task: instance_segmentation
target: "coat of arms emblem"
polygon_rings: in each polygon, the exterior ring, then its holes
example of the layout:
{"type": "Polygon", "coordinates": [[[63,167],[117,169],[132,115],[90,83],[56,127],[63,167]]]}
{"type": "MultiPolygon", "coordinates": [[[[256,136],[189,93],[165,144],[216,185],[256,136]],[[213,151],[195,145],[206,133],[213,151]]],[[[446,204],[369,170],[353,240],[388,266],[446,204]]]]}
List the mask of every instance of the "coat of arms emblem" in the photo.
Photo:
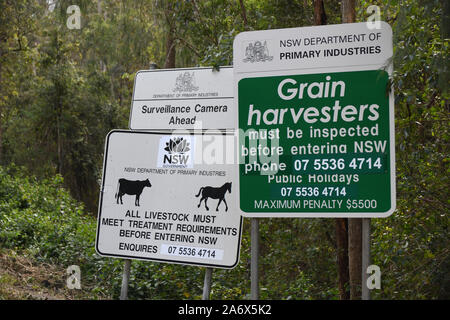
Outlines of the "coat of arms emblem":
{"type": "Polygon", "coordinates": [[[190,73],[186,71],[187,72],[181,73],[180,73],[176,79],[175,88],[172,90],[175,92],[189,92],[196,91],[200,88],[199,87],[195,85],[195,83],[194,72],[190,73]]]}
{"type": "Polygon", "coordinates": [[[273,58],[273,56],[270,56],[269,53],[267,46],[267,42],[265,40],[263,45],[260,41],[255,41],[254,43],[250,43],[246,48],[245,57],[242,62],[260,62],[271,61],[273,58]]]}

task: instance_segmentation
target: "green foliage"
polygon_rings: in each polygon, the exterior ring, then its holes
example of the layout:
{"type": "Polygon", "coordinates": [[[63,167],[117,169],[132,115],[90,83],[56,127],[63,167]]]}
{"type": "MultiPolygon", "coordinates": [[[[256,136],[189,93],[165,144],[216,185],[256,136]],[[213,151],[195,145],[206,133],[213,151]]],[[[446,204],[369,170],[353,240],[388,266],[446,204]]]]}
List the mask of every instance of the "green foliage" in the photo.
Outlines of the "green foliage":
{"type": "MultiPolygon", "coordinates": [[[[94,247],[96,227],[96,219],[85,214],[84,206],[72,198],[63,187],[63,178],[58,175],[51,179],[38,180],[29,176],[22,167],[11,166],[7,168],[0,167],[0,243],[2,247],[13,248],[18,251],[26,251],[39,261],[66,266],[74,264],[80,266],[82,274],[82,285],[90,290],[95,297],[108,296],[118,297],[121,284],[122,260],[118,259],[102,258],[96,254],[94,247]]],[[[308,249],[306,260],[301,253],[295,254],[298,245],[304,245],[305,239],[293,237],[298,231],[308,231],[320,237],[325,227],[325,232],[329,232],[326,221],[309,224],[294,219],[294,226],[290,226],[292,219],[279,221],[285,228],[294,227],[292,231],[277,228],[276,218],[266,223],[261,223],[261,234],[263,243],[270,243],[270,246],[263,246],[263,259],[261,269],[263,277],[262,297],[269,299],[307,299],[336,297],[336,293],[329,289],[334,287],[333,273],[328,274],[325,268],[316,273],[313,269],[318,267],[315,261],[322,258],[333,259],[329,248],[324,251],[319,246],[308,249]],[[295,255],[298,265],[282,276],[283,282],[277,270],[284,269],[291,265],[293,256],[284,254],[288,251],[295,255]],[[286,243],[290,243],[289,247],[285,249],[286,243]],[[316,282],[321,285],[312,286],[316,282]]],[[[154,263],[134,260],[132,264],[130,279],[129,294],[130,299],[201,299],[204,273],[204,268],[154,263]]],[[[241,251],[240,262],[236,268],[230,271],[216,269],[213,274],[212,299],[245,299],[249,297],[249,265],[250,261],[249,248],[249,223],[246,219],[241,251]]],[[[324,261],[323,267],[331,262],[324,261]]]]}
{"type": "MultiPolygon", "coordinates": [[[[21,252],[25,250],[35,257],[38,261],[67,266],[75,264],[80,266],[83,286],[99,297],[104,295],[118,297],[121,283],[122,260],[101,258],[95,251],[94,246],[96,227],[96,219],[86,215],[83,205],[73,199],[67,191],[62,187],[63,179],[59,176],[41,181],[31,178],[23,173],[23,168],[13,166],[8,168],[0,167],[0,243],[2,247],[12,248],[21,252]]],[[[201,280],[200,269],[178,266],[155,264],[136,261],[132,265],[130,288],[130,298],[141,299],[150,297],[160,299],[190,298],[193,291],[198,295],[202,293],[199,287],[201,280]]]]}
{"type": "MultiPolygon", "coordinates": [[[[65,265],[78,264],[82,267],[83,283],[97,296],[119,297],[122,266],[121,260],[98,257],[94,249],[96,221],[89,213],[96,212],[105,135],[113,128],[126,128],[135,71],[148,68],[150,61],[164,67],[168,50],[166,41],[169,35],[174,39],[177,67],[232,65],[232,40],[241,31],[308,26],[313,24],[313,1],[265,0],[226,1],[222,0],[194,1],[103,0],[58,1],[54,11],[50,13],[45,1],[0,0],[0,164],[16,163],[20,166],[0,167],[0,246],[30,251],[37,260],[65,265]],[[66,29],[67,5],[80,5],[82,30],[66,29]]],[[[357,1],[357,21],[366,21],[368,5],[379,4],[382,18],[392,26],[394,34],[394,74],[391,80],[395,96],[397,195],[397,210],[390,218],[372,220],[372,259],[382,270],[382,289],[372,291],[373,298],[384,299],[450,298],[449,203],[449,60],[448,1],[431,0],[357,1]]],[[[261,297],[269,299],[338,299],[334,226],[331,219],[263,219],[261,223],[261,297]]],[[[203,268],[133,261],[131,271],[130,298],[198,299],[202,296],[203,268]]],[[[244,223],[240,262],[233,270],[215,270],[213,274],[212,299],[247,299],[250,294],[250,226],[247,218],[244,223]]],[[[340,1],[324,1],[328,24],[341,23],[340,1]]]]}
{"type": "Polygon", "coordinates": [[[448,299],[450,295],[450,277],[448,271],[450,261],[449,216],[450,203],[448,199],[449,177],[448,171],[449,153],[449,69],[449,38],[444,38],[443,7],[439,1],[413,1],[405,0],[387,4],[381,3],[382,18],[392,23],[394,34],[394,66],[393,87],[395,96],[397,193],[397,210],[389,219],[373,219],[373,262],[381,267],[382,273],[382,290],[373,292],[376,298],[391,299],[416,299],[435,298],[448,299]]]}

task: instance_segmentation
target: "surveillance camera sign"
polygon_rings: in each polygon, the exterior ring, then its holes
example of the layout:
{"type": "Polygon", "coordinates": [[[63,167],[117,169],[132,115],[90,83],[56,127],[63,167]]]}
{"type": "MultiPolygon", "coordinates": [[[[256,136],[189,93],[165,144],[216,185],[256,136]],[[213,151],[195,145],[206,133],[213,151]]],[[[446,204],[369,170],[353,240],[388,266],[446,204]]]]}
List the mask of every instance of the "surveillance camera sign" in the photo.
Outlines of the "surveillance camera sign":
{"type": "Polygon", "coordinates": [[[221,67],[219,71],[205,67],[201,68],[164,69],[152,70],[144,70],[136,73],[129,124],[129,128],[133,130],[164,129],[174,130],[179,129],[235,129],[235,109],[233,105],[233,69],[229,67],[221,67]]]}
{"type": "Polygon", "coordinates": [[[223,154],[229,137],[222,134],[191,135],[187,134],[164,134],[149,132],[114,130],[108,134],[105,149],[102,191],[100,195],[96,244],[96,250],[100,255],[105,256],[225,268],[233,268],[238,262],[242,220],[237,208],[237,191],[234,187],[237,176],[237,167],[216,156],[212,157],[208,150],[214,149],[219,154],[223,154]]]}
{"type": "Polygon", "coordinates": [[[245,32],[238,35],[234,43],[235,101],[238,108],[239,144],[237,148],[241,159],[239,172],[240,208],[245,216],[254,217],[386,217],[395,210],[395,162],[393,93],[390,87],[389,77],[392,71],[392,31],[389,25],[383,22],[380,29],[370,29],[363,23],[245,32]]]}

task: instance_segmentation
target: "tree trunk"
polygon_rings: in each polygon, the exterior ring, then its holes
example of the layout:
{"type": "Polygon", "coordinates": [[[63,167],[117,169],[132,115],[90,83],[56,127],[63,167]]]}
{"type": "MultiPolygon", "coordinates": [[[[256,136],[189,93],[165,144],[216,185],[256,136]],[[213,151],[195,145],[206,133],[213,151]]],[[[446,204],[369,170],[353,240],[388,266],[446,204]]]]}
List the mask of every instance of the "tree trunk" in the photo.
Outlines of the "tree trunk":
{"type": "MultiPolygon", "coordinates": [[[[335,221],[336,252],[337,252],[338,281],[339,295],[341,300],[347,300],[350,298],[349,285],[349,271],[348,242],[348,232],[347,219],[341,218],[337,218],[335,221]]],[[[324,6],[323,0],[314,0],[314,25],[327,25],[327,18],[324,6]]]]}
{"type": "Polygon", "coordinates": [[[175,68],[175,59],[176,57],[175,52],[176,54],[175,47],[175,40],[173,36],[172,29],[170,28],[167,35],[166,44],[166,55],[165,68],[175,68]]]}
{"type": "MultiPolygon", "coordinates": [[[[348,244],[349,266],[350,294],[350,299],[355,300],[361,299],[362,277],[362,219],[358,218],[348,218],[348,244]]],[[[342,23],[351,23],[355,22],[355,0],[342,0],[341,4],[342,14],[342,23]]]]}
{"type": "Polygon", "coordinates": [[[362,218],[348,218],[348,243],[349,247],[348,251],[349,261],[349,269],[350,291],[350,300],[360,300],[362,297],[362,234],[362,218]]]}
{"type": "Polygon", "coordinates": [[[448,39],[450,36],[450,2],[446,0],[441,0],[443,9],[442,20],[441,26],[442,32],[442,39],[448,39]]]}
{"type": "Polygon", "coordinates": [[[2,144],[3,142],[3,135],[2,112],[2,108],[0,105],[0,165],[2,164],[3,152],[2,144]]]}
{"type": "Polygon", "coordinates": [[[62,175],[63,165],[62,145],[61,128],[62,107],[60,103],[57,108],[57,116],[56,120],[57,130],[57,158],[58,156],[57,163],[57,172],[62,175]]]}
{"type": "Polygon", "coordinates": [[[336,218],[335,221],[336,248],[337,252],[338,276],[338,281],[339,295],[341,300],[350,300],[349,281],[349,265],[348,242],[348,226],[347,219],[343,218],[336,218]]]}
{"type": "Polygon", "coordinates": [[[175,68],[176,50],[176,45],[175,40],[176,42],[175,31],[175,27],[172,22],[173,22],[170,17],[170,12],[169,7],[165,6],[164,13],[167,26],[166,50],[166,57],[164,67],[167,68],[175,68]]]}
{"type": "Polygon", "coordinates": [[[246,10],[244,5],[243,0],[240,0],[239,2],[241,10],[241,14],[243,21],[244,29],[247,30],[248,28],[248,23],[247,19],[246,10]]]}
{"type": "MultiPolygon", "coordinates": [[[[0,164],[2,163],[3,153],[2,142],[3,144],[3,130],[2,113],[2,107],[0,103],[0,164]]],[[[0,84],[1,82],[1,67],[0,65],[0,84]]],[[[2,53],[3,52],[0,52],[0,58],[2,53]]]]}
{"type": "Polygon", "coordinates": [[[355,22],[355,0],[342,0],[341,5],[342,19],[342,23],[351,23],[355,22]]]}
{"type": "Polygon", "coordinates": [[[323,0],[314,0],[314,24],[317,25],[323,25],[327,24],[327,17],[325,11],[323,0]]]}

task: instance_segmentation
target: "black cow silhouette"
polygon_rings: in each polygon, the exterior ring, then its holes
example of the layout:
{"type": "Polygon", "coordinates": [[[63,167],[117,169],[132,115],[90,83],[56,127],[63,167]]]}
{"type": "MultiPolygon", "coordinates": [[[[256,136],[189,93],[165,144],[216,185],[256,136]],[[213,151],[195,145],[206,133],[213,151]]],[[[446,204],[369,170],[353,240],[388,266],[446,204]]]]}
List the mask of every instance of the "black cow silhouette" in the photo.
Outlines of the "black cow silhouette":
{"type": "Polygon", "coordinates": [[[132,195],[136,195],[135,200],[135,205],[139,207],[139,204],[140,196],[142,192],[144,187],[151,187],[151,183],[150,183],[149,179],[144,180],[140,181],[133,181],[122,178],[118,180],[118,184],[116,192],[115,197],[117,200],[116,204],[119,204],[119,198],[120,200],[120,204],[123,204],[122,200],[122,196],[125,194],[132,195]]]}
{"type": "Polygon", "coordinates": [[[203,195],[202,196],[198,205],[198,209],[200,206],[202,201],[205,200],[205,206],[206,210],[210,210],[209,209],[207,205],[207,200],[208,198],[219,199],[219,201],[216,208],[216,211],[218,211],[219,206],[222,201],[225,203],[227,212],[228,208],[225,198],[225,194],[227,190],[230,194],[231,192],[231,187],[232,183],[228,182],[223,185],[224,186],[218,187],[219,188],[209,186],[203,187],[200,188],[199,192],[196,196],[197,198],[201,194],[203,195]]]}

